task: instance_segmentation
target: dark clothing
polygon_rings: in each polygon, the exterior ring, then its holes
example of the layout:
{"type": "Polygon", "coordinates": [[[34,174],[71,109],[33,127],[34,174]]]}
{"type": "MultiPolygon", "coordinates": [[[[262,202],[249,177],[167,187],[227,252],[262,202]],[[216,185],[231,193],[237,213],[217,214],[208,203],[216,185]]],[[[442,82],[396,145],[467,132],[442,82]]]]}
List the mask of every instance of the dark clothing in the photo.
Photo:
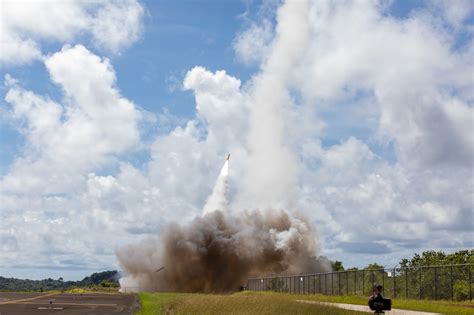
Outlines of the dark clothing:
{"type": "Polygon", "coordinates": [[[371,310],[375,311],[376,314],[383,313],[384,310],[391,310],[391,300],[387,298],[384,298],[381,293],[374,293],[369,299],[368,304],[371,310]]]}
{"type": "Polygon", "coordinates": [[[383,299],[384,299],[381,293],[376,294],[375,292],[373,295],[369,297],[368,304],[371,310],[375,310],[375,302],[382,302],[383,304],[383,299]]]}

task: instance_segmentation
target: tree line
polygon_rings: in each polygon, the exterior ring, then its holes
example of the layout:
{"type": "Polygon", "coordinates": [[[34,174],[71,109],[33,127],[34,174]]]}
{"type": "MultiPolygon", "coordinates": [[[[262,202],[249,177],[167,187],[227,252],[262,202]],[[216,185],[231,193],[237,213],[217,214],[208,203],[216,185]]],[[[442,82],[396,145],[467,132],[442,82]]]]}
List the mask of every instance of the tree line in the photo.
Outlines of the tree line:
{"type": "Polygon", "coordinates": [[[118,279],[120,274],[115,270],[113,271],[105,271],[92,274],[78,281],[64,281],[62,277],[55,279],[50,278],[41,280],[20,279],[0,277],[0,291],[31,291],[64,290],[74,288],[94,287],[95,286],[111,288],[119,287],[118,279]]]}

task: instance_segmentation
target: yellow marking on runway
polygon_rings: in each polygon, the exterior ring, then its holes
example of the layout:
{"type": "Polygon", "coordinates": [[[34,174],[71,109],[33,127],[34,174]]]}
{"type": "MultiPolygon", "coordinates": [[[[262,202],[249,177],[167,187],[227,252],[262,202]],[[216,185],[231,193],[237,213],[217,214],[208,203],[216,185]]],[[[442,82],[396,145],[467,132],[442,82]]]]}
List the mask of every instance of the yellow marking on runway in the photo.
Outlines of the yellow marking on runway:
{"type": "Polygon", "coordinates": [[[4,302],[0,302],[0,305],[13,304],[15,304],[19,302],[24,302],[31,301],[39,299],[46,297],[48,297],[53,296],[59,294],[57,293],[53,293],[51,294],[47,294],[33,297],[29,298],[14,300],[12,300],[4,302]]]}

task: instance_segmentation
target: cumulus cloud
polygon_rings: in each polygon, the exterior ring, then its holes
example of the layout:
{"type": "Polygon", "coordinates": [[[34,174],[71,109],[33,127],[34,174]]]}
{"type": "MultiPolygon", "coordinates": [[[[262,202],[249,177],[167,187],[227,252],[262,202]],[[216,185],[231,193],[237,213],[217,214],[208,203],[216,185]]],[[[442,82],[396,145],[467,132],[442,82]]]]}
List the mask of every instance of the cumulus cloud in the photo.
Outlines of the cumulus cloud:
{"type": "Polygon", "coordinates": [[[82,176],[84,172],[100,167],[113,156],[130,149],[138,143],[139,137],[138,125],[141,115],[133,103],[122,97],[115,87],[115,74],[108,61],[92,54],[82,46],[66,47],[45,59],[45,64],[51,78],[64,92],[63,105],[21,87],[18,83],[10,83],[5,98],[6,102],[11,105],[11,117],[18,122],[23,122],[21,131],[27,139],[27,151],[24,157],[16,161],[3,181],[1,190],[24,191],[32,189],[59,191],[67,190],[73,179],[82,176]],[[46,186],[44,180],[49,181],[46,186]]]}
{"type": "Polygon", "coordinates": [[[138,39],[141,32],[144,9],[137,1],[131,0],[99,2],[95,1],[23,1],[3,0],[0,9],[1,22],[0,35],[2,42],[2,53],[0,57],[0,65],[18,65],[30,62],[41,57],[42,53],[41,44],[45,42],[74,43],[84,34],[90,34],[95,45],[109,52],[118,53],[138,39]]]}
{"type": "MultiPolygon", "coordinates": [[[[16,265],[15,260],[27,264],[33,261],[35,265],[62,264],[62,259],[75,261],[78,253],[82,253],[89,257],[93,257],[95,250],[100,255],[106,254],[107,249],[95,243],[94,238],[85,236],[81,226],[100,228],[104,225],[111,225],[112,216],[101,207],[89,207],[93,200],[99,199],[110,191],[120,191],[120,185],[114,185],[116,179],[108,177],[95,177],[87,174],[111,162],[124,152],[132,150],[138,144],[139,138],[138,126],[141,119],[140,110],[131,102],[121,96],[115,86],[115,74],[107,59],[96,56],[81,45],[71,47],[66,46],[60,51],[46,58],[45,64],[52,81],[63,90],[64,98],[60,103],[25,89],[15,80],[7,75],[5,100],[10,106],[9,117],[26,139],[24,150],[0,181],[0,191],[3,217],[2,226],[11,226],[7,234],[10,246],[17,246],[4,259],[1,265],[16,265]],[[39,256],[43,258],[32,259],[39,256]]],[[[91,258],[90,262],[97,262],[100,258],[91,258]]]]}

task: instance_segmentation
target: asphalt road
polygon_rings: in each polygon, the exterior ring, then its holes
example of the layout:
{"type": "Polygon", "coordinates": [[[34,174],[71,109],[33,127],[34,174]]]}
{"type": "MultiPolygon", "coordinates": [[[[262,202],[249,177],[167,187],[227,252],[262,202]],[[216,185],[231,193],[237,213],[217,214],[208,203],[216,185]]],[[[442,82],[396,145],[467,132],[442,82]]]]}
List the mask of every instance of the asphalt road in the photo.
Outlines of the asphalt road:
{"type": "Polygon", "coordinates": [[[32,315],[39,314],[46,315],[50,314],[59,315],[105,315],[112,314],[129,315],[134,313],[139,306],[137,295],[132,294],[40,294],[6,293],[0,292],[0,315],[32,315]]]}

